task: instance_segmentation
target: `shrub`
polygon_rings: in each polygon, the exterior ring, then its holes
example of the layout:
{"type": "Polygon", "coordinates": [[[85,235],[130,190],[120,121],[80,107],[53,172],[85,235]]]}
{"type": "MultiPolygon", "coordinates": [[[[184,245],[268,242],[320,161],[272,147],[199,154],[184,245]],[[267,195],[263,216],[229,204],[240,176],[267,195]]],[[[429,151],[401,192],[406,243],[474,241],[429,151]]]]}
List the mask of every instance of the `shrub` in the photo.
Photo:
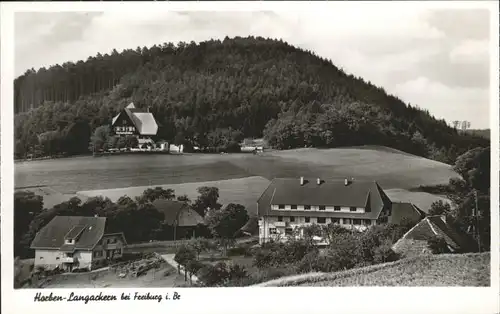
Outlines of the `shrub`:
{"type": "Polygon", "coordinates": [[[196,260],[191,260],[187,263],[186,268],[186,270],[192,274],[196,274],[199,270],[205,266],[205,264],[195,259],[196,260]]]}
{"type": "Polygon", "coordinates": [[[247,248],[243,246],[239,246],[232,248],[228,249],[227,254],[229,256],[234,256],[247,255],[247,248]]]}
{"type": "Polygon", "coordinates": [[[241,279],[247,277],[247,273],[245,267],[242,266],[238,264],[233,264],[235,265],[231,265],[229,268],[228,276],[230,280],[241,279]]]}
{"type": "Polygon", "coordinates": [[[272,258],[270,250],[266,249],[255,250],[253,257],[253,263],[252,261],[253,266],[257,267],[258,268],[263,268],[268,266],[271,264],[272,258]]]}
{"type": "Polygon", "coordinates": [[[306,240],[290,240],[289,242],[283,243],[276,242],[264,244],[260,249],[253,250],[253,257],[254,255],[253,265],[259,268],[268,267],[280,267],[284,265],[294,264],[300,261],[307,253],[318,249],[313,244],[306,240]]]}
{"type": "Polygon", "coordinates": [[[288,267],[272,267],[264,269],[261,270],[253,275],[254,281],[256,283],[258,283],[275,279],[295,274],[297,273],[297,271],[295,267],[290,266],[288,267]]]}
{"type": "Polygon", "coordinates": [[[308,253],[297,263],[297,268],[299,272],[304,273],[311,272],[315,270],[317,270],[318,266],[317,264],[320,257],[318,251],[312,251],[308,253]]]}
{"type": "Polygon", "coordinates": [[[241,287],[248,286],[259,283],[255,277],[251,276],[249,276],[242,278],[238,278],[229,280],[226,284],[227,287],[241,287]]]}
{"type": "Polygon", "coordinates": [[[309,252],[313,251],[317,251],[317,247],[313,245],[309,241],[303,240],[291,240],[284,245],[286,262],[289,263],[294,263],[304,258],[309,252]]]}
{"type": "Polygon", "coordinates": [[[191,240],[189,244],[188,244],[196,253],[198,259],[199,259],[199,255],[203,252],[211,249],[213,246],[210,240],[203,238],[197,238],[192,240],[191,240]]]}
{"type": "Polygon", "coordinates": [[[185,245],[181,245],[183,246],[180,246],[175,255],[174,260],[179,264],[185,266],[190,261],[195,260],[197,255],[193,248],[190,248],[192,247],[185,245]]]}
{"type": "Polygon", "coordinates": [[[222,262],[220,262],[215,265],[206,265],[199,270],[198,275],[201,281],[207,286],[216,286],[224,284],[229,277],[229,273],[226,264],[222,262]]]}
{"type": "Polygon", "coordinates": [[[428,213],[430,215],[449,215],[451,211],[451,207],[449,203],[448,202],[444,202],[441,200],[440,200],[433,202],[431,205],[431,207],[428,213]]]}
{"type": "Polygon", "coordinates": [[[305,237],[307,238],[311,238],[315,236],[321,236],[324,234],[323,229],[321,226],[321,225],[316,224],[312,224],[303,228],[303,232],[305,237]]]}
{"type": "Polygon", "coordinates": [[[348,269],[353,268],[357,264],[363,260],[359,248],[359,244],[357,240],[357,236],[353,234],[346,234],[344,235],[340,235],[334,238],[334,240],[331,244],[326,253],[329,265],[329,271],[336,271],[348,269]]]}
{"type": "Polygon", "coordinates": [[[399,255],[392,250],[392,242],[387,239],[386,239],[378,246],[373,249],[373,261],[376,263],[383,263],[395,261],[399,259],[399,255]]]}
{"type": "Polygon", "coordinates": [[[436,236],[432,236],[428,241],[427,240],[428,246],[431,250],[433,254],[436,254],[449,253],[450,251],[446,242],[444,238],[436,236]]]}

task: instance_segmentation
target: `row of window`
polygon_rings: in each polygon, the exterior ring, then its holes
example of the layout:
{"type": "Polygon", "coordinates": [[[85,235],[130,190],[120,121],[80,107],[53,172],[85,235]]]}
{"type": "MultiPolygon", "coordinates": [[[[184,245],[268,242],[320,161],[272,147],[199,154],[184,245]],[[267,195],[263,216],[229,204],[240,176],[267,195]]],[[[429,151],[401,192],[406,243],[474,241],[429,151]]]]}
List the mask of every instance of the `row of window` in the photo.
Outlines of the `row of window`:
{"type": "MultiPolygon", "coordinates": [[[[371,220],[369,219],[362,219],[340,218],[330,218],[330,222],[333,223],[341,224],[341,223],[346,224],[363,225],[361,224],[367,225],[371,225],[371,220]]],[[[317,217],[316,219],[318,224],[323,224],[327,223],[327,218],[325,217],[317,217]]],[[[305,223],[310,223],[310,221],[311,217],[304,217],[305,219],[305,223]]],[[[290,216],[290,218],[289,216],[290,222],[295,222],[296,217],[290,216]]],[[[282,222],[283,220],[283,216],[278,216],[278,222],[282,222]]]]}
{"type": "MultiPolygon", "coordinates": [[[[311,205],[304,205],[304,210],[311,210],[311,205]]],[[[334,206],[334,211],[341,211],[341,206],[334,206]]],[[[323,210],[322,211],[326,210],[326,206],[322,205],[319,206],[319,210],[323,210]]],[[[296,210],[298,206],[299,205],[292,205],[290,206],[292,210],[296,210]]],[[[349,207],[350,211],[355,212],[357,209],[357,207],[349,207]]],[[[285,205],[278,205],[278,208],[281,209],[285,209],[285,205]]]]}
{"type": "MultiPolygon", "coordinates": [[[[121,254],[121,250],[120,249],[116,249],[114,250],[108,250],[108,256],[120,255],[121,254]]],[[[103,257],[104,251],[100,250],[93,252],[93,256],[94,258],[98,258],[103,257]]]]}
{"type": "Polygon", "coordinates": [[[124,127],[119,127],[119,126],[114,129],[118,132],[132,132],[136,129],[132,126],[124,127]]]}
{"type": "Polygon", "coordinates": [[[105,244],[113,244],[117,243],[117,239],[115,238],[107,238],[109,239],[104,239],[99,241],[98,244],[98,245],[105,244]]]}

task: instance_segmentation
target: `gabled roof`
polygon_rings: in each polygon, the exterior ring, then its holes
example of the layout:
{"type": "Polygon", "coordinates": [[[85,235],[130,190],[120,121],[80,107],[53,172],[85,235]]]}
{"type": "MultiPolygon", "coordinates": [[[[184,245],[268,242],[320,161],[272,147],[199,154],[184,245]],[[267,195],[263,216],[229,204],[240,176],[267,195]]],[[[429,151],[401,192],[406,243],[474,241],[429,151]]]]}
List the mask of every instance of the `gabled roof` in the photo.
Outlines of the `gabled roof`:
{"type": "Polygon", "coordinates": [[[45,226],[37,233],[31,244],[31,249],[61,249],[65,251],[71,252],[75,250],[91,250],[103,236],[106,222],[106,218],[102,217],[63,216],[56,216],[45,226]],[[77,226],[84,226],[76,240],[74,244],[69,245],[64,242],[68,234],[73,236],[74,230],[78,230],[77,226]]]}
{"type": "Polygon", "coordinates": [[[346,186],[344,179],[322,180],[318,186],[316,179],[312,180],[305,180],[302,186],[299,178],[275,178],[271,182],[258,201],[258,216],[275,215],[288,216],[292,215],[297,216],[331,217],[348,218],[377,219],[384,206],[389,207],[391,202],[377,182],[373,181],[353,180],[346,186]],[[307,211],[271,210],[271,205],[293,205],[300,205],[360,207],[366,207],[369,212],[363,213],[328,212],[318,211],[311,212],[307,211]]]}
{"type": "Polygon", "coordinates": [[[204,222],[203,218],[186,203],[185,202],[163,199],[157,199],[152,203],[155,208],[160,212],[164,214],[164,222],[169,225],[176,225],[181,227],[186,226],[195,226],[199,224],[203,224],[204,222]]]}
{"type": "Polygon", "coordinates": [[[443,216],[428,216],[422,220],[405,234],[394,246],[398,246],[398,242],[405,240],[427,241],[428,240],[435,236],[442,237],[453,251],[469,251],[474,245],[466,234],[460,232],[445,222],[443,216]]]}
{"type": "Polygon", "coordinates": [[[405,219],[411,221],[418,222],[426,216],[425,213],[413,204],[405,202],[393,202],[392,205],[391,215],[389,217],[387,222],[395,224],[399,224],[405,219]]]}
{"type": "Polygon", "coordinates": [[[116,121],[121,114],[126,114],[130,119],[133,123],[137,130],[141,135],[156,135],[158,130],[158,125],[152,113],[148,112],[144,112],[137,108],[135,106],[133,103],[131,103],[112,119],[112,125],[114,125],[116,121]]]}

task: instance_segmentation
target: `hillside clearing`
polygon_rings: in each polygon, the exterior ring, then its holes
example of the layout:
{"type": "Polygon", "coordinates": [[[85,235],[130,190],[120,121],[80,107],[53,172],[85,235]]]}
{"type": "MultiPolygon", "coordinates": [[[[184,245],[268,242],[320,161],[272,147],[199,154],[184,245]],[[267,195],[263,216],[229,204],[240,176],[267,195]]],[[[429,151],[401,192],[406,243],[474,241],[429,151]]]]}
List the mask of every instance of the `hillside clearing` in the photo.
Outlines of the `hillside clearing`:
{"type": "MultiPolygon", "coordinates": [[[[256,176],[238,179],[202,182],[196,182],[180,184],[175,184],[159,185],[165,189],[173,189],[176,195],[181,195],[186,194],[191,200],[195,200],[198,196],[197,188],[204,186],[219,187],[219,202],[224,205],[231,203],[238,203],[244,205],[250,215],[256,215],[257,211],[256,202],[270,182],[264,178],[256,176]]],[[[113,202],[117,201],[119,197],[126,195],[132,198],[141,195],[143,191],[150,186],[133,187],[103,190],[83,191],[77,192],[77,196],[90,197],[101,195],[110,198],[113,202]]]]}
{"type": "Polygon", "coordinates": [[[342,176],[342,175],[367,178],[368,177],[375,178],[391,176],[397,177],[398,175],[408,181],[421,180],[429,183],[426,184],[447,184],[449,178],[459,176],[452,169],[450,165],[402,152],[386,147],[370,147],[335,148],[337,149],[317,149],[309,148],[268,152],[271,156],[298,161],[312,165],[323,166],[329,166],[335,168],[336,175],[342,176]]]}
{"type": "Polygon", "coordinates": [[[305,149],[281,151],[270,151],[260,155],[244,154],[229,154],[225,155],[209,154],[175,155],[131,155],[100,157],[82,157],[15,163],[15,188],[26,188],[36,186],[50,187],[61,193],[71,194],[80,191],[168,184],[223,180],[257,176],[272,179],[276,177],[297,177],[301,176],[329,178],[346,176],[355,178],[377,180],[384,189],[399,188],[407,189],[424,185],[447,184],[450,178],[459,176],[448,165],[404,153],[397,153],[387,148],[337,148],[333,149],[305,149]]]}
{"type": "Polygon", "coordinates": [[[448,254],[424,256],[400,260],[392,263],[381,264],[334,273],[315,273],[286,277],[262,283],[255,286],[279,287],[288,286],[326,286],[330,287],[353,286],[490,286],[490,252],[485,253],[455,254],[448,254]]]}
{"type": "Polygon", "coordinates": [[[82,198],[101,195],[115,200],[124,195],[132,197],[140,195],[145,188],[159,186],[174,189],[177,195],[187,194],[192,200],[197,198],[196,188],[204,185],[217,186],[220,190],[220,203],[225,204],[232,202],[239,203],[248,208],[250,214],[256,214],[256,201],[268,184],[269,180],[278,177],[318,177],[325,178],[354,177],[355,179],[376,180],[394,201],[410,201],[426,212],[432,202],[444,198],[421,192],[409,192],[408,189],[424,185],[447,184],[450,178],[459,176],[451,168],[451,166],[384,147],[364,147],[360,148],[314,149],[301,149],[282,151],[269,151],[259,155],[245,154],[229,154],[223,155],[209,154],[163,155],[130,155],[102,157],[82,157],[15,163],[15,181],[16,189],[29,189],[44,197],[45,208],[49,208],[76,195],[82,198]]]}

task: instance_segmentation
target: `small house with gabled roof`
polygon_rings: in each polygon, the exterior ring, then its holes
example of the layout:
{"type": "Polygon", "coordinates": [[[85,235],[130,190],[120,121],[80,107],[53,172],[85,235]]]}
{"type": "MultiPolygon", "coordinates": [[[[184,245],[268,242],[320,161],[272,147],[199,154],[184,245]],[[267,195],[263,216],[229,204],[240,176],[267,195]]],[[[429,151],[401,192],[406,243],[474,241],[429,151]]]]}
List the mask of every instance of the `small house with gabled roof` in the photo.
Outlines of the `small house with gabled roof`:
{"type": "Polygon", "coordinates": [[[178,235],[178,229],[182,230],[183,234],[191,234],[195,237],[195,231],[198,226],[204,224],[204,219],[185,202],[165,199],[157,199],[152,202],[152,204],[159,212],[164,214],[164,224],[173,227],[173,239],[177,241],[178,235]]]}
{"type": "Polygon", "coordinates": [[[83,268],[92,269],[96,261],[121,257],[123,253],[123,247],[127,244],[123,233],[105,233],[106,217],[60,216],[56,216],[37,233],[31,244],[31,249],[35,250],[34,266],[42,266],[46,269],[53,269],[58,267],[64,270],[70,271],[76,268],[83,268]]]}
{"type": "Polygon", "coordinates": [[[431,254],[432,253],[428,246],[428,240],[434,237],[443,238],[450,253],[464,253],[473,251],[477,248],[473,239],[468,235],[462,232],[448,223],[444,215],[434,215],[432,216],[427,216],[414,226],[407,232],[393,245],[392,249],[397,253],[405,257],[412,257],[420,255],[431,254]]]}
{"type": "Polygon", "coordinates": [[[158,125],[152,113],[148,111],[144,112],[142,109],[136,108],[134,104],[132,102],[112,119],[112,129],[115,134],[119,136],[130,136],[128,135],[136,136],[140,145],[147,143],[152,143],[151,137],[156,135],[158,131],[158,125]]]}

